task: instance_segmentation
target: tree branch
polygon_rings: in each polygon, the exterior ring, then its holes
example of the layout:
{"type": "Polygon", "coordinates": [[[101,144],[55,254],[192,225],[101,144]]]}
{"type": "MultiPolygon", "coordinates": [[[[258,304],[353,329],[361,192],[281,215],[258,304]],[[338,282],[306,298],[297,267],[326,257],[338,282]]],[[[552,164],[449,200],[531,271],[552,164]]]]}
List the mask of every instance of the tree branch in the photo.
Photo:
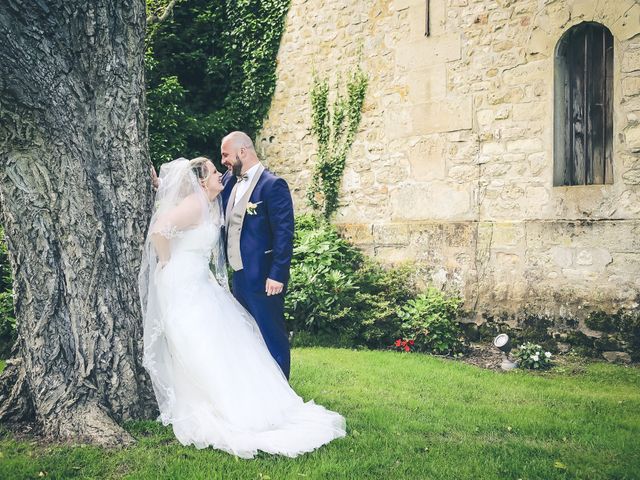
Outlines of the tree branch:
{"type": "Polygon", "coordinates": [[[171,14],[175,5],[177,0],[171,0],[164,10],[164,12],[159,16],[155,13],[148,16],[146,22],[148,26],[165,21],[171,14]]]}

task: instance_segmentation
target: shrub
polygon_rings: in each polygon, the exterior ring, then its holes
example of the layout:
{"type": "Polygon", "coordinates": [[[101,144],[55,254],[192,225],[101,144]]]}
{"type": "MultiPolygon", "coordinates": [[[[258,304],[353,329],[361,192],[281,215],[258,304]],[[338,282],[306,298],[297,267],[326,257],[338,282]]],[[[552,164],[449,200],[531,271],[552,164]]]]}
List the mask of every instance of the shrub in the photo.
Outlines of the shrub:
{"type": "Polygon", "coordinates": [[[415,342],[413,339],[409,339],[399,338],[393,344],[390,348],[402,352],[409,352],[413,351],[415,346],[415,342]]]}
{"type": "Polygon", "coordinates": [[[545,369],[551,367],[551,358],[552,354],[549,352],[544,350],[540,345],[529,342],[522,344],[516,351],[515,356],[518,361],[518,365],[520,368],[535,369],[545,369]]]}
{"type": "Polygon", "coordinates": [[[430,287],[427,291],[410,300],[404,305],[399,308],[399,315],[402,320],[401,330],[404,337],[415,340],[415,350],[429,353],[451,355],[463,352],[465,345],[463,333],[456,320],[457,314],[462,301],[456,297],[448,297],[440,290],[430,287]]]}
{"type": "Polygon", "coordinates": [[[362,314],[360,320],[361,331],[360,336],[362,344],[371,348],[386,348],[392,340],[396,339],[400,335],[402,320],[398,311],[398,305],[404,304],[414,296],[414,286],[411,281],[412,268],[407,265],[388,269],[384,268],[368,258],[357,272],[357,280],[360,288],[356,295],[362,314]]]}
{"type": "Polygon", "coordinates": [[[289,288],[286,298],[285,315],[289,329],[294,331],[293,344],[298,345],[315,345],[380,348],[388,346],[399,334],[401,321],[396,307],[412,297],[412,287],[408,267],[388,270],[368,259],[356,248],[340,237],[335,227],[311,215],[301,215],[296,220],[296,230],[289,288]]]}

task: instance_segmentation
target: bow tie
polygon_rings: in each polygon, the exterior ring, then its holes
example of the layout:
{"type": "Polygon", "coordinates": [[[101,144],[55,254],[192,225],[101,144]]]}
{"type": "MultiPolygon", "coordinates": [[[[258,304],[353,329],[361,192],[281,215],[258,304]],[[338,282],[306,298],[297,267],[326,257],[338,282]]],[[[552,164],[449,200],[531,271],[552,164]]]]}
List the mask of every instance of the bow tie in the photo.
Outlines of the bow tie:
{"type": "Polygon", "coordinates": [[[249,177],[247,173],[245,173],[241,175],[236,177],[237,178],[237,182],[239,183],[243,181],[248,180],[249,177]]]}

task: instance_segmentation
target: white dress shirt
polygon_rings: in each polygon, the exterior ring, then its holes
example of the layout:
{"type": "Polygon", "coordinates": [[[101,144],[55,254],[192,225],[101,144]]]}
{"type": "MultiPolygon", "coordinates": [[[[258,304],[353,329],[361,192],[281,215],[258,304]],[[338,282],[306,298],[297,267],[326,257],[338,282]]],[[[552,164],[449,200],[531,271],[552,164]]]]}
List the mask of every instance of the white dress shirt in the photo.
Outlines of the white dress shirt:
{"type": "Polygon", "coordinates": [[[241,182],[237,184],[237,188],[235,197],[234,206],[235,206],[248,190],[250,186],[254,176],[262,163],[258,163],[252,167],[246,172],[247,178],[241,182]]]}

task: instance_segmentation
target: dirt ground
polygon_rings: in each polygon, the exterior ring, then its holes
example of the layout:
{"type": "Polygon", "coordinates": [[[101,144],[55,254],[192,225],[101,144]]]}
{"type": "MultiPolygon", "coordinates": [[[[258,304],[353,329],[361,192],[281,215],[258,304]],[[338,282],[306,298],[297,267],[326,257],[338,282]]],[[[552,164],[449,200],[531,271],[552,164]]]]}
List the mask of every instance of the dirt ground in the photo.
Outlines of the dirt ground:
{"type": "Polygon", "coordinates": [[[457,360],[480,367],[498,371],[503,371],[499,368],[502,361],[502,355],[500,351],[490,343],[471,343],[469,350],[466,354],[457,360]]]}

